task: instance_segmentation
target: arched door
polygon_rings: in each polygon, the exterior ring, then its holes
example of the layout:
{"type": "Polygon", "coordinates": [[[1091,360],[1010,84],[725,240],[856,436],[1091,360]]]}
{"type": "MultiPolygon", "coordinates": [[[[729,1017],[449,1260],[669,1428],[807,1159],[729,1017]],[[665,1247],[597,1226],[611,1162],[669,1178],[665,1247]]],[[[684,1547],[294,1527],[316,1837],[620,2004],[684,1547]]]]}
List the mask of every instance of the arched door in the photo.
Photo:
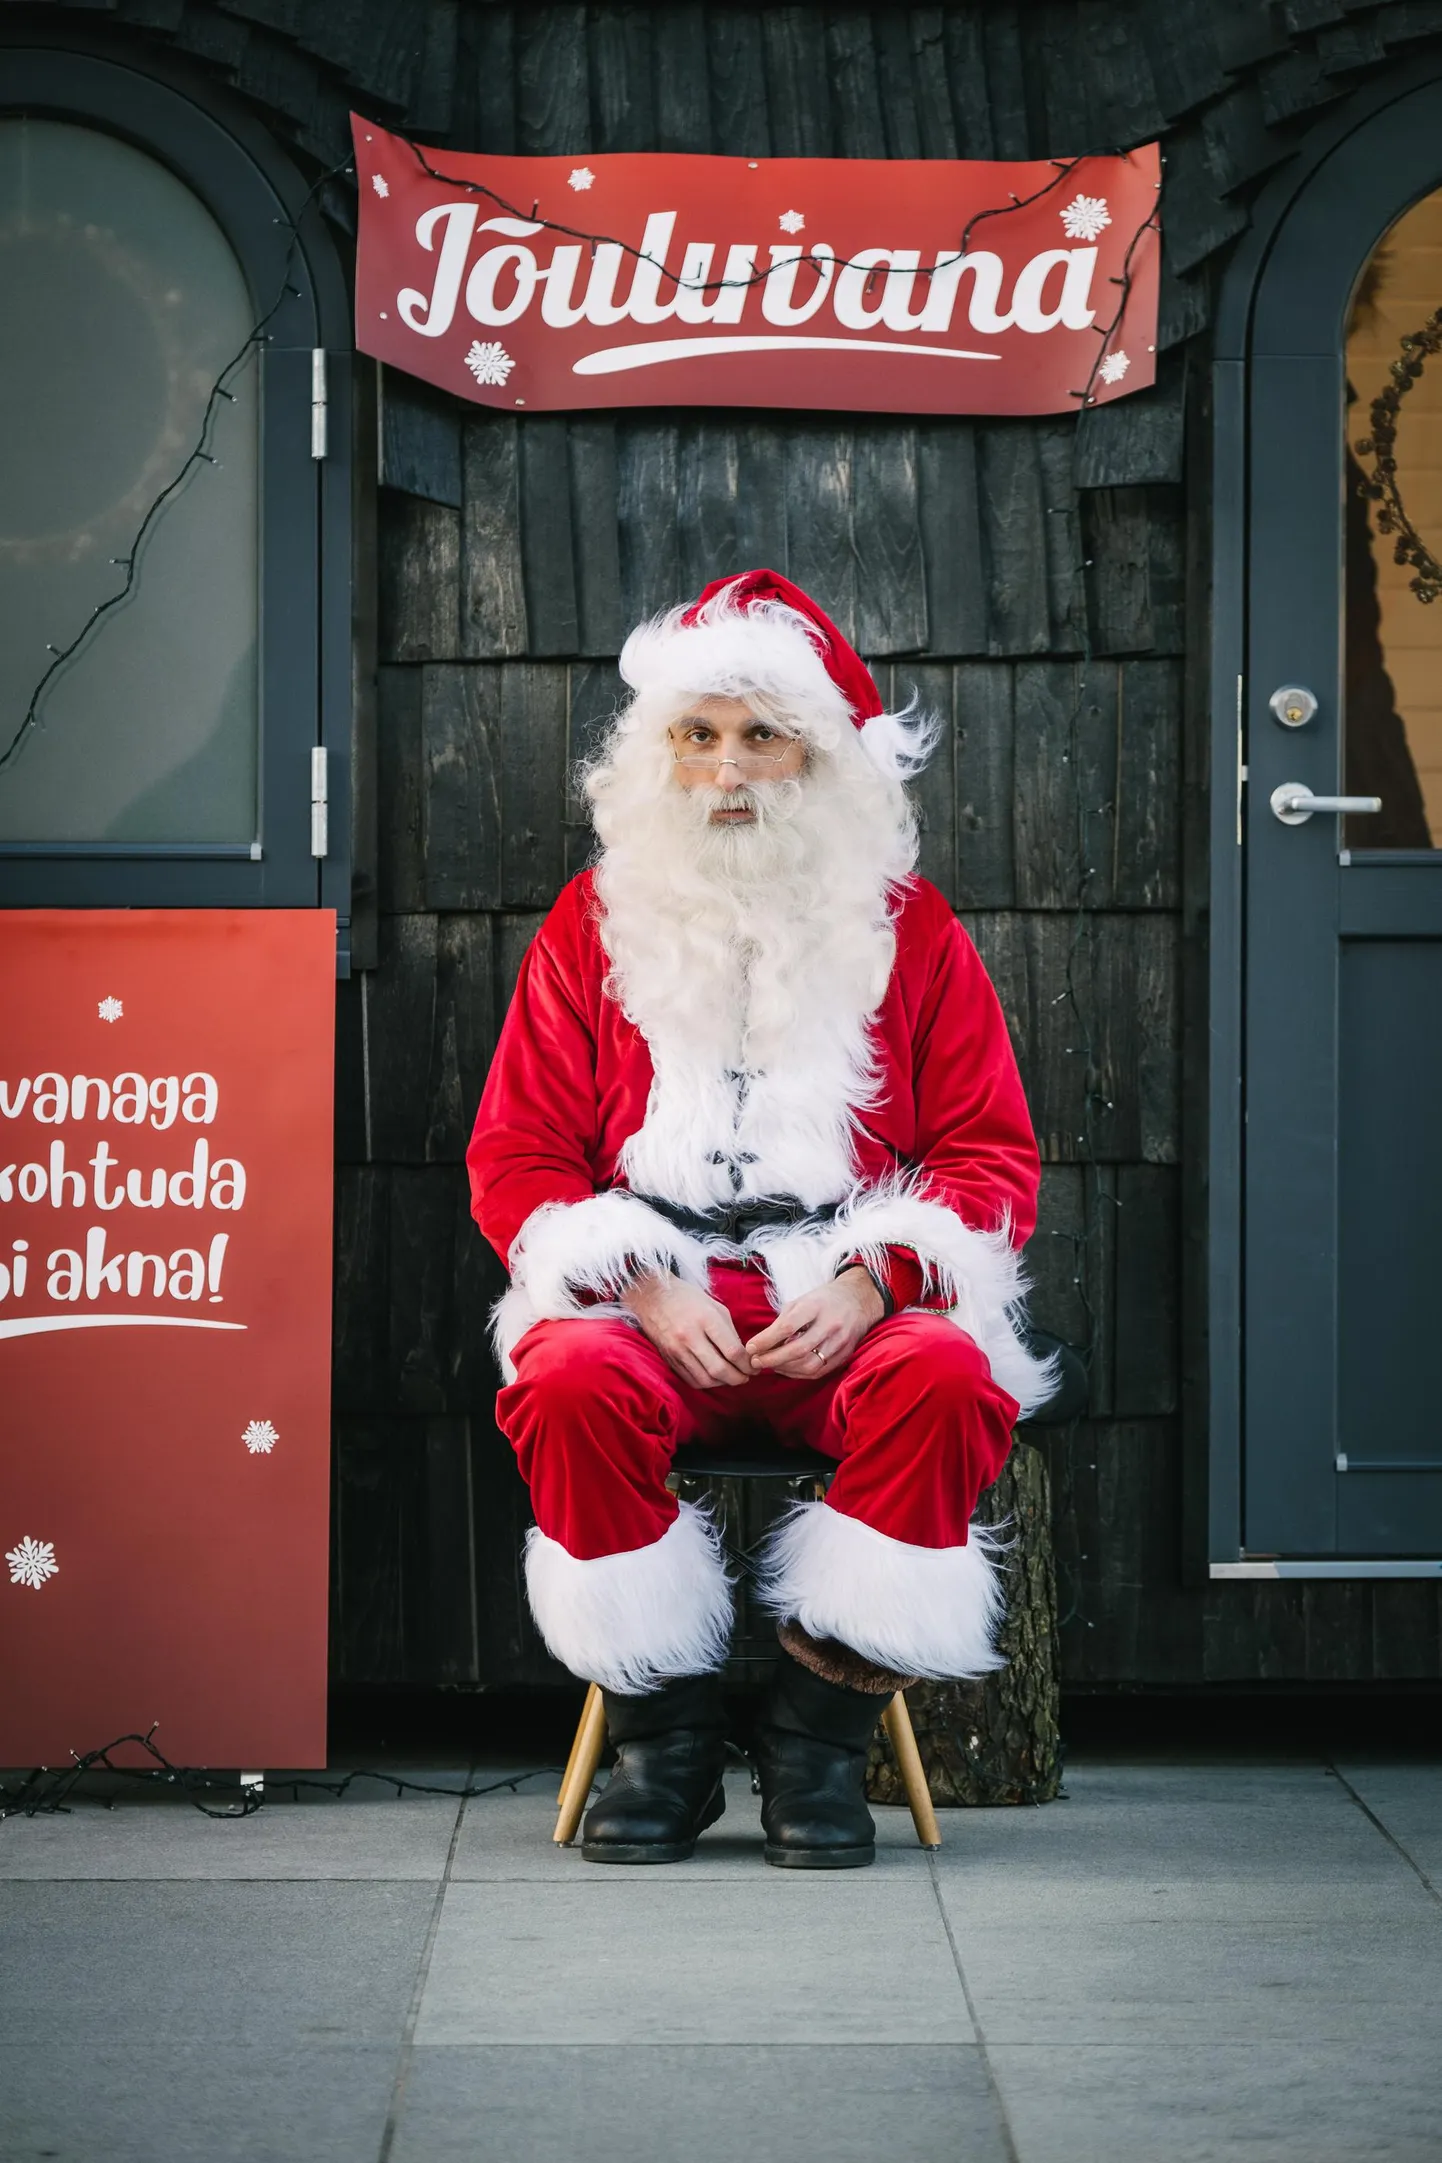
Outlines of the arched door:
{"type": "Polygon", "coordinates": [[[175,84],[112,58],[0,42],[0,262],[6,301],[0,340],[0,906],[333,906],[349,924],[350,561],[349,314],[338,264],[302,179],[247,116],[208,110],[175,84]],[[325,825],[311,812],[322,776],[336,816],[325,825]]]}
{"type": "Polygon", "coordinates": [[[1240,972],[1240,1464],[1236,1555],[1291,1559],[1302,1573],[1431,1570],[1442,1555],[1442,1401],[1436,1360],[1442,1325],[1442,447],[1442,83],[1394,96],[1320,155],[1260,244],[1241,351],[1222,367],[1222,428],[1230,403],[1246,446],[1245,488],[1217,516],[1245,523],[1245,562],[1232,596],[1219,590],[1219,650],[1234,633],[1237,740],[1219,743],[1216,848],[1235,857],[1240,972]]]}

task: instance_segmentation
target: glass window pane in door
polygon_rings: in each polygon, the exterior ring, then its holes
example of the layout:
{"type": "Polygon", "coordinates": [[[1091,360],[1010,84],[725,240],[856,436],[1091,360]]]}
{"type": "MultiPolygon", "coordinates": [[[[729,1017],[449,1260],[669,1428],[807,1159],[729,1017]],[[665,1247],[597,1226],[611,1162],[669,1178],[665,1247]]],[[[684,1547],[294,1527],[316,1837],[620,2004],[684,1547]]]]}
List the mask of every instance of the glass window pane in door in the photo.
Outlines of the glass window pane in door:
{"type": "Polygon", "coordinates": [[[1381,813],[1347,818],[1344,837],[1349,848],[1426,850],[1442,847],[1442,298],[1442,190],[1425,197],[1395,222],[1373,252],[1355,289],[1346,337],[1345,674],[1345,786],[1348,793],[1381,796],[1381,813]]]}
{"type": "MultiPolygon", "coordinates": [[[[0,752],[12,742],[52,646],[66,646],[98,603],[117,590],[146,509],[179,472],[203,432],[208,394],[219,373],[244,346],[255,312],[238,262],[218,224],[194,193],[159,161],[100,129],[20,116],[0,120],[0,638],[0,752]]],[[[204,443],[216,462],[198,461],[150,524],[131,591],[52,681],[15,757],[0,769],[0,842],[249,843],[257,837],[258,723],[258,401],[256,351],[250,348],[219,399],[204,443]]]]}

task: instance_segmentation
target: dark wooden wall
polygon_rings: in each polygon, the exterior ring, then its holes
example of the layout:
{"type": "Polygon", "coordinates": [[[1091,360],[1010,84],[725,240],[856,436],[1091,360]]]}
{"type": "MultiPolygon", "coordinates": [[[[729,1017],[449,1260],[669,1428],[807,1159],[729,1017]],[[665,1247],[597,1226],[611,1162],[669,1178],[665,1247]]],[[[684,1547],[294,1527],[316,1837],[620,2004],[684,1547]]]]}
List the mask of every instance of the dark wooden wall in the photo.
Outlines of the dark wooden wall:
{"type": "MultiPolygon", "coordinates": [[[[377,1522],[453,1523],[469,1477],[477,1526],[478,1579],[512,1590],[518,1504],[483,1407],[488,1379],[479,1344],[486,1273],[465,1228],[461,1161],[467,1124],[519,956],[546,904],[589,847],[565,770],[620,694],[613,658],[627,626],[722,570],[766,562],[812,589],[869,656],[889,697],[919,696],[947,722],[941,753],[923,783],[926,871],[961,908],[999,984],[1022,1058],[1047,1161],[1043,1226],[1033,1249],[1040,1316],[1093,1351],[1096,1412],[1145,1423],[1158,1449],[1173,1448],[1177,1399],[1178,893],[1181,730],[1181,496],[1176,484],[1077,495],[1074,427],[738,414],[561,420],[463,415],[387,378],[387,469],[434,495],[385,492],[381,519],[381,967],[362,986],[371,1114],[366,1160],[342,1170],[341,1611],[350,1615],[349,1552],[372,1553],[377,1522]],[[1135,561],[1139,517],[1149,553],[1135,561]]],[[[442,1639],[488,1678],[517,1671],[517,1632],[438,1624],[420,1587],[413,1615],[400,1583],[391,1656],[409,1672],[412,1621],[427,1664],[442,1639]]]]}
{"type": "Polygon", "coordinates": [[[1030,1251],[1038,1318],[1089,1350],[1093,1416],[1050,1437],[1067,1677],[1088,1688],[1436,1676],[1442,1652],[1438,1591],[1426,1585],[1217,1585],[1192,1580],[1205,1318],[1195,1297],[1205,1166],[1205,932],[1206,332],[1220,252],[1246,226],[1251,193],[1350,85],[1442,32],[1442,4],[1347,5],[1345,0],[1077,0],[933,7],[582,6],[254,0],[119,0],[106,19],[167,40],[234,85],[307,155],[339,157],[348,101],[430,142],[498,151],[714,150],[747,155],[1046,156],[1163,139],[1167,163],[1160,383],[1081,422],[993,423],[722,412],[530,419],[484,414],[388,374],[381,394],[379,804],[374,967],[342,989],[336,1357],[336,1675],[347,1683],[488,1685],[557,1678],[525,1622],[517,1559],[526,1501],[491,1419],[485,1312],[501,1278],[468,1220],[461,1156],[498,1023],[526,941],[588,842],[566,769],[618,696],[614,656],[629,624],[724,570],[765,562],[807,585],[859,643],[892,697],[917,692],[949,725],[924,783],[925,870],[954,899],[996,978],[1015,1036],[1046,1161],[1041,1227],[1030,1251]]]}

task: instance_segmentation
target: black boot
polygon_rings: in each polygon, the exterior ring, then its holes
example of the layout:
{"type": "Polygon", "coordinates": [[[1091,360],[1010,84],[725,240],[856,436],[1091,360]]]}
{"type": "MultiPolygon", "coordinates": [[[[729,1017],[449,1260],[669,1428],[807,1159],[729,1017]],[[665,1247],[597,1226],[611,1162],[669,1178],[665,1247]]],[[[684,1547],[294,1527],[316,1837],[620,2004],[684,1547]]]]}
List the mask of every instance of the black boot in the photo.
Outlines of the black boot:
{"type": "Polygon", "coordinates": [[[765,1861],[776,1866],[796,1868],[848,1868],[871,1864],[875,1854],[875,1826],[864,1799],[863,1784],[869,1742],[888,1699],[886,1695],[856,1690],[822,1678],[783,1650],[769,1697],[763,1707],[754,1745],[766,1838],[765,1861]]]}
{"type": "Polygon", "coordinates": [[[584,1819],[582,1854],[587,1862],[669,1863],[690,1857],[699,1834],[724,1811],[725,1715],[717,1678],[708,1676],[678,1678],[643,1696],[622,1696],[603,1690],[608,1733],[618,1755],[607,1786],[584,1819]]]}

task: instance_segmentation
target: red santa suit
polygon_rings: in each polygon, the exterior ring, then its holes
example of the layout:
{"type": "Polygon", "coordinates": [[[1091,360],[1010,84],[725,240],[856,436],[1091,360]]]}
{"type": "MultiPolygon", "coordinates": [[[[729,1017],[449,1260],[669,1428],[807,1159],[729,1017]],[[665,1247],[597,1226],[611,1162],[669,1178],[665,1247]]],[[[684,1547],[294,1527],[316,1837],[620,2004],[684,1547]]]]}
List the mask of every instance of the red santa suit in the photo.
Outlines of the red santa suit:
{"type": "Polygon", "coordinates": [[[654,1027],[651,1040],[619,1003],[605,937],[604,865],[566,886],[525,958],[467,1152],[475,1218],[511,1274],[494,1326],[504,1379],[497,1410],[529,1485],[537,1522],[526,1551],[530,1601],[549,1648],[575,1672],[625,1693],[720,1665],[732,1615],[727,1574],[709,1518],[664,1486],[675,1448],[747,1417],[837,1459],[826,1500],[796,1506],[764,1557],[764,1595],[774,1611],[891,1669],[928,1676],[976,1675],[998,1664],[991,1644],[1000,1596],[987,1539],[969,1524],[978,1495],[999,1473],[1018,1414],[1045,1398],[1050,1380],[1018,1336],[1019,1249],[1034,1228],[1039,1159],[1004,1018],[979,956],[942,895],[910,876],[888,896],[895,955],[880,1003],[864,1020],[865,1053],[827,1029],[824,985],[804,1043],[765,1071],[707,1070],[705,1057],[654,1027]],[[896,1311],[872,1327],[843,1371],[800,1380],[770,1373],[733,1387],[694,1388],[671,1369],[616,1297],[636,1271],[669,1269],[724,1302],[745,1342],[788,1300],[825,1283],[857,1257],[896,1293],[896,1311]],[[796,1221],[773,1221],[779,1195],[796,1221]]]}

